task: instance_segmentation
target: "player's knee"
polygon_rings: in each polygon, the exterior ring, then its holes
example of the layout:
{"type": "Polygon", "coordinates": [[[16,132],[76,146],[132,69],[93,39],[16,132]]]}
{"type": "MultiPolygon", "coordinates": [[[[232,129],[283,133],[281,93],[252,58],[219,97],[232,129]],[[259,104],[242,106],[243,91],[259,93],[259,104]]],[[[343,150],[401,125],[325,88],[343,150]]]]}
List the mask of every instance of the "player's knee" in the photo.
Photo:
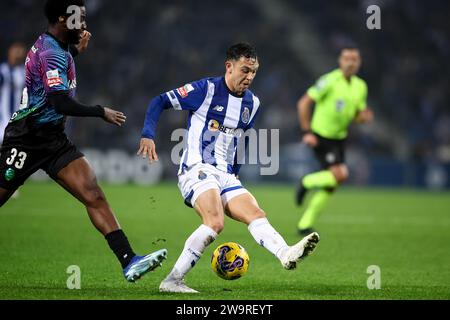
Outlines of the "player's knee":
{"type": "Polygon", "coordinates": [[[214,220],[209,223],[209,227],[214,230],[217,234],[219,234],[223,231],[224,227],[224,222],[222,218],[222,220],[218,219],[216,220],[214,220]]]}
{"type": "Polygon", "coordinates": [[[102,190],[97,186],[93,187],[91,187],[86,189],[83,193],[82,198],[83,198],[83,202],[87,207],[91,207],[95,208],[100,207],[106,203],[106,199],[102,190]]]}
{"type": "Polygon", "coordinates": [[[337,167],[331,169],[333,170],[331,170],[337,182],[340,184],[344,182],[348,179],[349,175],[348,170],[346,166],[339,166],[337,167]]]}
{"type": "Polygon", "coordinates": [[[221,233],[224,228],[224,217],[217,212],[216,214],[213,212],[209,212],[209,214],[205,215],[203,215],[203,223],[208,226],[212,229],[218,234],[221,233]]]}
{"type": "Polygon", "coordinates": [[[261,208],[257,207],[259,208],[255,208],[251,214],[251,219],[252,221],[256,219],[265,218],[266,216],[266,214],[261,208]]]}
{"type": "Polygon", "coordinates": [[[346,167],[342,167],[340,171],[340,175],[338,181],[340,183],[342,183],[347,180],[349,176],[348,169],[346,167]]]}

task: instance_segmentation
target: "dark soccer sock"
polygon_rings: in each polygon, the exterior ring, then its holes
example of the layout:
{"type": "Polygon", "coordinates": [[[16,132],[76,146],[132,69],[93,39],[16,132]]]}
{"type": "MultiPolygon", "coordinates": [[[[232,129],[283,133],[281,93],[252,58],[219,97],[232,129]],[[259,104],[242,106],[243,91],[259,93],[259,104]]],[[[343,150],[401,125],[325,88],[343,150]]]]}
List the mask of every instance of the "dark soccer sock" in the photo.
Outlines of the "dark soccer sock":
{"type": "Polygon", "coordinates": [[[133,251],[126,236],[122,230],[116,230],[106,235],[105,237],[111,249],[115,254],[120,262],[123,268],[125,268],[136,254],[133,251]]]}

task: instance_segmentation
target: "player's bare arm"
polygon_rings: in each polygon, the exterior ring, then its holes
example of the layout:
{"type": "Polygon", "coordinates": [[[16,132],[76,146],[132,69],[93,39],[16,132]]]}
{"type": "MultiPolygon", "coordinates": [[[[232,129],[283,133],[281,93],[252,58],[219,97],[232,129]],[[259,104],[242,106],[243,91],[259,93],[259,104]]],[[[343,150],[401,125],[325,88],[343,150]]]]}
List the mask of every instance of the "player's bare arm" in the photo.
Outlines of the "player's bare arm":
{"type": "Polygon", "coordinates": [[[307,133],[303,134],[302,142],[309,146],[313,147],[317,145],[318,141],[316,135],[312,134],[310,125],[311,121],[311,111],[314,101],[308,94],[304,94],[297,104],[298,113],[299,117],[299,121],[302,131],[307,133]]]}
{"type": "Polygon", "coordinates": [[[142,138],[141,137],[139,151],[138,149],[137,155],[141,155],[144,159],[148,157],[150,164],[154,161],[158,161],[158,156],[156,152],[156,147],[153,139],[146,138],[142,138]]]}

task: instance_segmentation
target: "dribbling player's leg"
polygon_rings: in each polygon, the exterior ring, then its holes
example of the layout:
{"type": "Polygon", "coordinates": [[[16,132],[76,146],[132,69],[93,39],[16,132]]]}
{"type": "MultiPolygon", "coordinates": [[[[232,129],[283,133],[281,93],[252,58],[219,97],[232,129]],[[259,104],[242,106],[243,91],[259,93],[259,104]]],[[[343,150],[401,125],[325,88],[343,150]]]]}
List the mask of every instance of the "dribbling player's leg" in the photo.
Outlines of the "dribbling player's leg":
{"type": "Polygon", "coordinates": [[[283,238],[273,227],[265,216],[264,212],[259,206],[255,198],[250,193],[246,193],[237,196],[228,201],[225,207],[228,215],[232,218],[236,220],[247,224],[249,230],[255,241],[274,255],[279,259],[285,269],[294,269],[298,261],[312,253],[319,239],[318,234],[312,234],[304,238],[299,242],[292,246],[288,246],[286,242],[283,238]]]}
{"type": "Polygon", "coordinates": [[[91,167],[85,158],[80,158],[70,163],[57,174],[57,182],[65,189],[85,205],[90,218],[95,227],[103,234],[119,260],[123,268],[127,266],[135,255],[125,235],[119,225],[109,205],[103,192],[97,183],[95,175],[91,167]]]}
{"type": "Polygon", "coordinates": [[[186,286],[182,281],[184,277],[195,265],[200,258],[207,246],[212,243],[223,229],[224,223],[224,212],[218,189],[211,189],[202,193],[195,201],[194,208],[202,220],[202,225],[194,231],[186,241],[183,250],[170,273],[160,285],[160,291],[165,292],[172,292],[195,293],[198,292],[186,286]]]}
{"type": "Polygon", "coordinates": [[[178,278],[183,278],[186,273],[193,267],[200,258],[207,246],[212,243],[223,229],[224,223],[224,213],[218,189],[211,189],[201,194],[195,201],[194,208],[202,220],[202,225],[192,233],[188,239],[186,240],[184,248],[172,271],[178,278]]]}
{"type": "Polygon", "coordinates": [[[237,221],[242,222],[248,225],[248,229],[257,243],[264,247],[278,258],[281,259],[283,254],[289,247],[283,238],[272,226],[269,222],[264,211],[259,206],[255,198],[249,193],[244,193],[233,198],[227,203],[225,207],[227,215],[228,215],[233,219],[237,221]]]}

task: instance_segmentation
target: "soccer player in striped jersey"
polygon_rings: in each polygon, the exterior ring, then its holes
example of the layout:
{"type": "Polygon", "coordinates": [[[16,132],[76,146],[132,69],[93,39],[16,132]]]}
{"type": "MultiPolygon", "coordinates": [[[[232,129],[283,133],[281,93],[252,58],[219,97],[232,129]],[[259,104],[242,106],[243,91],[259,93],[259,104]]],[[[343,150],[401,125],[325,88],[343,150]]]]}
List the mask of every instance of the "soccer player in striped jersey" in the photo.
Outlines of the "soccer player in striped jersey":
{"type": "Polygon", "coordinates": [[[300,125],[304,134],[302,139],[305,144],[313,148],[316,157],[321,165],[321,170],[307,175],[301,179],[296,196],[297,205],[301,205],[307,191],[316,189],[298,225],[298,231],[301,236],[314,231],[313,227],[318,216],[338,186],[348,178],[348,169],[345,163],[345,143],[348,132],[348,128],[352,122],[365,123],[372,121],[374,117],[372,110],[367,107],[367,86],[364,80],[357,76],[361,63],[360,51],[354,47],[342,48],[339,58],[339,68],[322,76],[302,97],[297,103],[300,125]],[[315,102],[314,112],[311,118],[311,109],[315,102]]]}
{"type": "Polygon", "coordinates": [[[48,31],[40,36],[29,52],[26,61],[26,87],[22,100],[22,108],[13,115],[6,129],[0,156],[0,207],[4,205],[17,188],[22,185],[36,170],[43,169],[54,180],[77,199],[83,203],[93,224],[105,238],[123,268],[123,274],[127,281],[133,282],[149,271],[159,266],[166,256],[165,249],[143,256],[136,255],[112,211],[103,192],[97,183],[95,173],[82,153],[69,140],[64,132],[66,116],[87,117],[98,117],[109,123],[120,126],[125,122],[126,118],[124,114],[106,107],[85,105],[75,100],[75,93],[77,85],[74,60],[69,50],[70,45],[79,45],[82,38],[90,35],[86,29],[86,9],[83,0],[47,0],[45,7],[46,16],[49,22],[48,31]],[[77,6],[79,14],[79,26],[73,28],[68,22],[72,16],[67,9],[72,6],[77,6]]]}
{"type": "Polygon", "coordinates": [[[146,117],[138,152],[151,161],[158,160],[154,140],[157,123],[162,111],[166,109],[184,110],[189,112],[187,144],[183,153],[178,174],[179,181],[178,185],[185,202],[188,206],[193,207],[202,220],[202,224],[186,240],[184,248],[170,273],[160,284],[160,292],[194,293],[199,292],[185,285],[184,277],[195,265],[208,245],[212,243],[223,229],[225,214],[233,219],[244,223],[256,241],[279,259],[284,268],[289,270],[295,268],[298,262],[312,253],[319,239],[318,233],[312,233],[293,246],[288,246],[283,238],[271,225],[256,200],[242,185],[237,176],[240,165],[237,150],[240,140],[244,138],[245,132],[253,127],[260,107],[260,101],[249,89],[257,73],[259,66],[256,50],[250,44],[240,43],[229,47],[225,64],[226,70],[225,76],[212,78],[207,78],[187,84],[177,89],[169,91],[152,99],[146,117]]]}
{"type": "Polygon", "coordinates": [[[0,143],[2,143],[4,131],[13,113],[17,110],[20,105],[20,101],[25,84],[25,74],[23,65],[24,65],[26,53],[26,47],[21,43],[13,43],[8,50],[8,58],[6,62],[0,64],[0,143]]]}

